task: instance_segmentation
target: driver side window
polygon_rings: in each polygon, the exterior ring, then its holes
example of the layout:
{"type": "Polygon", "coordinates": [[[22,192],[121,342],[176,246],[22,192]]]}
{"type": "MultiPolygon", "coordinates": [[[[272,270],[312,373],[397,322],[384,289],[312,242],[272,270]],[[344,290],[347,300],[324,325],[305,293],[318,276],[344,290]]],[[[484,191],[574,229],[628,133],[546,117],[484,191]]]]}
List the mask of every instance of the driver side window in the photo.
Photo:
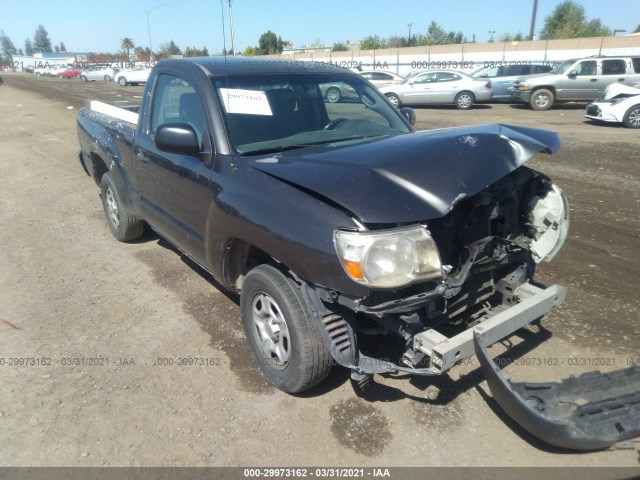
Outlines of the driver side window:
{"type": "Polygon", "coordinates": [[[576,66],[576,70],[579,75],[597,75],[597,61],[582,61],[576,66]]]}

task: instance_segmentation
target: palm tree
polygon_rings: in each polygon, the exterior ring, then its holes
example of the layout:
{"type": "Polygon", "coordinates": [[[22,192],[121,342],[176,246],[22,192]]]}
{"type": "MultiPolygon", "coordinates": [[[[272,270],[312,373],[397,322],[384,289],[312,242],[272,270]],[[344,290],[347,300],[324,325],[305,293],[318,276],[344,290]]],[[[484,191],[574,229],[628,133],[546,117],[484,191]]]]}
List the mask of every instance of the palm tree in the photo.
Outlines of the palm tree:
{"type": "Polygon", "coordinates": [[[126,38],[121,39],[121,48],[127,52],[127,57],[129,57],[130,48],[131,50],[135,47],[134,43],[132,39],[128,37],[124,37],[126,38]]]}

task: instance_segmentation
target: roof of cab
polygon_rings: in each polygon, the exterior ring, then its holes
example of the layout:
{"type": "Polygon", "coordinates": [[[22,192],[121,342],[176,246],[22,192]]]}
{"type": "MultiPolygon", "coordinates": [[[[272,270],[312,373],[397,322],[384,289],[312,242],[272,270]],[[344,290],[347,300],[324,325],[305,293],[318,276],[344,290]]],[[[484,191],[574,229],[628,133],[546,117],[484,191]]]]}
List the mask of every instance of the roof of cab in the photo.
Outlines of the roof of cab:
{"type": "Polygon", "coordinates": [[[158,63],[166,65],[175,63],[184,64],[184,62],[189,62],[200,65],[210,72],[213,76],[228,74],[254,74],[277,73],[338,73],[342,74],[346,73],[356,75],[355,73],[346,68],[335,65],[327,62],[290,60],[269,58],[218,56],[213,57],[194,57],[179,59],[170,59],[162,60],[158,63]]]}

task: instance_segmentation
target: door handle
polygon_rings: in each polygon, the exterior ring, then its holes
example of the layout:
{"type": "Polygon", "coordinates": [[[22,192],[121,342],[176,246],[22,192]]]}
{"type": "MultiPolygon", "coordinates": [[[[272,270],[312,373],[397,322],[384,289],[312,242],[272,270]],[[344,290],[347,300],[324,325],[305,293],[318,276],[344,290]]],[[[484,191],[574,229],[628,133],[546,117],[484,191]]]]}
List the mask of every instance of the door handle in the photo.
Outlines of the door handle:
{"type": "Polygon", "coordinates": [[[143,153],[139,151],[136,155],[136,157],[140,163],[144,163],[145,164],[150,162],[149,158],[146,157],[143,153]]]}
{"type": "Polygon", "coordinates": [[[621,82],[623,82],[627,79],[623,78],[620,78],[616,81],[621,82]]]}
{"type": "Polygon", "coordinates": [[[590,82],[597,82],[597,79],[592,78],[591,80],[590,78],[590,82]]]}

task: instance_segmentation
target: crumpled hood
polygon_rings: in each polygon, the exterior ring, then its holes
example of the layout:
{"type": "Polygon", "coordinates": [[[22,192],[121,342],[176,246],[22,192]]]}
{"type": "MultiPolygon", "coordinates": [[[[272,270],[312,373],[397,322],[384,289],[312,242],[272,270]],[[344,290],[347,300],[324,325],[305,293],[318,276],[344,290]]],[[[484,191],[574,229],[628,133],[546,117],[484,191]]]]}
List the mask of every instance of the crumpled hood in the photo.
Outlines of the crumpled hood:
{"type": "Polygon", "coordinates": [[[554,153],[560,148],[560,139],[555,132],[524,127],[490,124],[485,125],[419,132],[356,143],[347,142],[284,152],[272,156],[252,159],[250,165],[254,168],[341,206],[366,223],[399,223],[429,220],[446,215],[457,201],[477,193],[518,168],[538,152],[554,153]]]}

